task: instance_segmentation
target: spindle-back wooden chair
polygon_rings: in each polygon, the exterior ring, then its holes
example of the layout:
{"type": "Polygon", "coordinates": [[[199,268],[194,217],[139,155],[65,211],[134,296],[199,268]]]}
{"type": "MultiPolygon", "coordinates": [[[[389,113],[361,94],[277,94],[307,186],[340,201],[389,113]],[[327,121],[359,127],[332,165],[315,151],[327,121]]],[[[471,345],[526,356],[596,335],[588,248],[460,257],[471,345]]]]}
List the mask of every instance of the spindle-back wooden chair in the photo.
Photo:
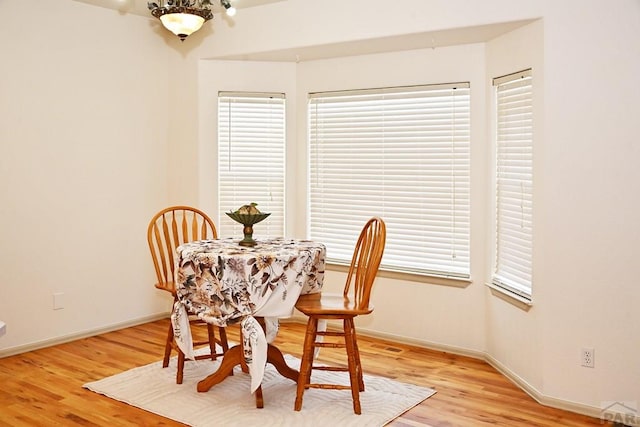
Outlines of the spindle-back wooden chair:
{"type": "Polygon", "coordinates": [[[354,412],[361,415],[359,393],[365,390],[354,321],[356,316],[369,314],[374,310],[370,302],[371,290],[381,262],[386,240],[386,225],[381,218],[373,217],[364,226],[357,241],[342,295],[311,294],[300,296],[295,307],[309,318],[308,319],[294,409],[301,411],[304,391],[308,388],[333,389],[351,389],[354,412]],[[348,367],[314,366],[313,361],[316,349],[321,347],[346,348],[348,367]],[[311,383],[312,370],[341,371],[349,372],[350,385],[311,383]],[[333,332],[317,330],[320,319],[329,320],[342,320],[342,330],[333,332]],[[325,337],[335,337],[326,342],[325,337]],[[322,342],[316,339],[322,336],[322,342]],[[336,342],[336,338],[344,340],[336,342]]]}
{"type": "MultiPolygon", "coordinates": [[[[176,289],[174,281],[175,263],[175,249],[181,244],[197,240],[217,238],[217,232],[214,222],[201,210],[187,206],[172,206],[162,210],[153,216],[148,227],[147,238],[157,278],[155,287],[172,294],[175,302],[176,298],[176,289]]],[[[209,349],[206,354],[198,355],[196,359],[210,359],[214,360],[228,350],[226,331],[224,328],[218,328],[218,337],[216,337],[214,326],[202,321],[195,316],[190,316],[190,326],[206,326],[208,341],[194,341],[194,348],[208,345],[209,349]],[[221,347],[223,351],[216,350],[216,342],[221,347]]],[[[182,384],[185,355],[178,347],[175,341],[173,328],[170,323],[166,341],[163,362],[163,368],[168,366],[172,350],[176,350],[178,354],[178,362],[176,380],[178,384],[182,384]]]]}

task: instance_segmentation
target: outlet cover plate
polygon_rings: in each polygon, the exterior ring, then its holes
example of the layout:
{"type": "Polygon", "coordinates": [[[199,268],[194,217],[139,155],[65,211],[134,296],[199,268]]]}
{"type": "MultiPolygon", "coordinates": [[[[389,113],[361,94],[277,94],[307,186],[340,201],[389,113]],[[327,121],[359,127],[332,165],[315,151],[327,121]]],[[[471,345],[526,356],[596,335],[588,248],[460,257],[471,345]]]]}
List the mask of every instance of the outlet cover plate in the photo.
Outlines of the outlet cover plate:
{"type": "Polygon", "coordinates": [[[64,293],[54,293],[53,296],[53,310],[59,310],[64,308],[64,293]]]}
{"type": "Polygon", "coordinates": [[[583,348],[581,351],[581,365],[585,367],[594,368],[595,364],[595,356],[594,349],[592,348],[583,348]]]}

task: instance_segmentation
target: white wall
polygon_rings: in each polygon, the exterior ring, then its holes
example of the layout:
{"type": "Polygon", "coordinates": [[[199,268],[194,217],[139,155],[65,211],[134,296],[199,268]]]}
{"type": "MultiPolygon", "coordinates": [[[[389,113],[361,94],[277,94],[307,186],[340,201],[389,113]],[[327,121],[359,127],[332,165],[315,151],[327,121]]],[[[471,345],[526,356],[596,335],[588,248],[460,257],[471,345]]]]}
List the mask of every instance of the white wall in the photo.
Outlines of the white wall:
{"type": "Polygon", "coordinates": [[[168,137],[163,124],[167,121],[169,95],[162,88],[168,85],[166,49],[140,18],[119,16],[116,12],[66,0],[0,1],[0,16],[5,17],[0,28],[0,49],[2,56],[0,89],[0,318],[7,323],[7,333],[0,341],[0,349],[10,349],[134,321],[167,312],[169,302],[161,292],[153,290],[153,269],[146,244],[146,227],[151,216],[168,202],[168,137]],[[53,311],[52,293],[63,292],[64,309],[53,311]]]}
{"type": "Polygon", "coordinates": [[[613,5],[592,0],[587,8],[580,2],[554,3],[554,12],[545,17],[545,131],[544,147],[540,155],[541,205],[539,232],[535,233],[544,250],[536,270],[536,281],[539,285],[540,344],[543,349],[541,360],[545,393],[553,397],[596,405],[603,401],[631,401],[640,406],[640,349],[638,309],[640,305],[640,264],[637,260],[640,231],[640,177],[638,136],[640,132],[640,87],[633,82],[640,76],[640,1],[620,0],[613,5]],[[595,369],[583,368],[577,365],[581,347],[595,347],[595,369]]]}
{"type": "MultiPolygon", "coordinates": [[[[486,327],[487,345],[486,350],[493,360],[517,375],[528,385],[540,391],[543,389],[541,357],[545,350],[541,347],[539,306],[544,303],[540,296],[540,289],[543,284],[539,281],[538,268],[545,257],[544,240],[539,238],[542,228],[538,226],[547,211],[544,205],[544,160],[542,156],[545,147],[544,128],[545,124],[544,109],[545,70],[543,61],[544,49],[544,25],[542,19],[499,37],[487,43],[486,55],[487,85],[491,85],[492,78],[531,68],[533,76],[534,94],[534,211],[534,250],[533,259],[534,275],[533,296],[534,306],[528,310],[522,306],[515,306],[505,299],[497,297],[495,291],[486,291],[486,306],[487,310],[486,327]]],[[[490,233],[485,245],[487,268],[486,282],[489,283],[493,265],[494,235],[490,233]]],[[[490,87],[485,108],[490,110],[494,108],[493,89],[490,87]]],[[[495,166],[495,147],[491,147],[490,163],[495,166]]],[[[492,197],[495,182],[492,178],[490,188],[485,189],[492,197]]],[[[489,219],[493,214],[496,205],[489,202],[489,219]]],[[[493,138],[495,128],[490,124],[488,138],[493,138]]],[[[487,222],[484,227],[492,229],[493,223],[487,222]]]]}

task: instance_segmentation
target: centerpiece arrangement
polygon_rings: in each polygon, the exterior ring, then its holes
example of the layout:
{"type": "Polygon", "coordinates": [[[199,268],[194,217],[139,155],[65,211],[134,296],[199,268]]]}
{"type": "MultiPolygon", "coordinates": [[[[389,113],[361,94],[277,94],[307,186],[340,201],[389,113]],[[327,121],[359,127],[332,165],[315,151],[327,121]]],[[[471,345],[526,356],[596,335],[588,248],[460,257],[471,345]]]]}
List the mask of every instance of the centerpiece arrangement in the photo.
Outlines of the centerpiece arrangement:
{"type": "Polygon", "coordinates": [[[251,204],[244,205],[235,211],[226,213],[226,215],[235,221],[243,225],[243,229],[244,239],[238,243],[242,246],[253,247],[258,243],[252,238],[253,230],[253,225],[262,221],[268,217],[271,213],[263,213],[258,210],[257,203],[249,203],[251,204]]]}

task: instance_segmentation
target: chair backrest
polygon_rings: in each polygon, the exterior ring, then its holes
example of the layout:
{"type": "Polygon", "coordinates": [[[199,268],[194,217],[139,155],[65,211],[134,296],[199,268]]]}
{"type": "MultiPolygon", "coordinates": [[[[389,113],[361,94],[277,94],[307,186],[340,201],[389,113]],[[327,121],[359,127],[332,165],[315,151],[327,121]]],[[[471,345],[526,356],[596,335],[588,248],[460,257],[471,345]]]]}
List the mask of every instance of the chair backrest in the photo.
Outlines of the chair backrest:
{"type": "Polygon", "coordinates": [[[217,230],[212,220],[201,210],[187,206],[171,206],[157,213],[151,220],[148,227],[147,237],[158,281],[154,286],[175,294],[174,279],[175,262],[174,257],[175,249],[181,244],[196,240],[217,238],[217,230]]]}
{"type": "Polygon", "coordinates": [[[369,300],[372,287],[380,265],[384,250],[386,241],[386,226],[383,220],[378,217],[372,217],[364,226],[357,241],[347,278],[344,290],[344,295],[354,302],[357,310],[366,310],[369,305],[369,300]]]}

